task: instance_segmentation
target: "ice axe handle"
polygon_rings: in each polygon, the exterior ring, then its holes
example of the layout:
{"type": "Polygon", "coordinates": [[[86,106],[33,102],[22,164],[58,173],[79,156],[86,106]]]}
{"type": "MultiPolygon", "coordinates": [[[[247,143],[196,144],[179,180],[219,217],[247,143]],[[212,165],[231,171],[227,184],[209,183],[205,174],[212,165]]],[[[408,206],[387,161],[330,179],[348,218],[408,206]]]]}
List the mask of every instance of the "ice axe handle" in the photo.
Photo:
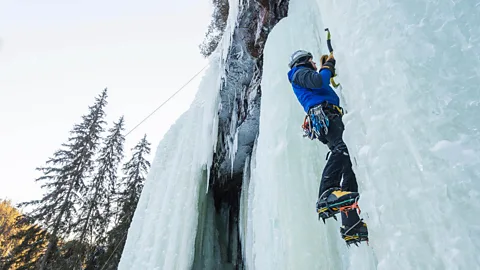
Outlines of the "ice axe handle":
{"type": "MultiPolygon", "coordinates": [[[[327,31],[327,46],[331,56],[332,54],[333,56],[333,48],[331,44],[331,36],[330,32],[328,28],[325,28],[325,31],[327,31]]],[[[337,74],[332,74],[334,75],[330,78],[330,82],[334,88],[336,88],[341,84],[338,84],[335,82],[333,77],[337,76],[335,75],[337,74]]]]}
{"type": "Polygon", "coordinates": [[[333,49],[331,44],[331,40],[329,39],[328,38],[327,43],[328,49],[331,55],[332,53],[333,55],[333,49]]]}
{"type": "Polygon", "coordinates": [[[330,53],[331,55],[333,52],[333,48],[331,44],[331,36],[330,32],[328,28],[325,28],[325,31],[327,31],[327,46],[330,53]]]}

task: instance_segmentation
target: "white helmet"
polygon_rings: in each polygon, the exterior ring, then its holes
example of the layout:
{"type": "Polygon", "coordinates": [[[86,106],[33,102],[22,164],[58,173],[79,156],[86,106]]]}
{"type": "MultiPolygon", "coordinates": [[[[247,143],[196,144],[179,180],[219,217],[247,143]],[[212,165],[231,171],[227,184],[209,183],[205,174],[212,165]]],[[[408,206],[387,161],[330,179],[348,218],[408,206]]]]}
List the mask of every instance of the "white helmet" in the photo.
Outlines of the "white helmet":
{"type": "Polygon", "coordinates": [[[304,50],[297,50],[290,56],[290,60],[289,65],[288,63],[289,68],[293,68],[295,66],[300,64],[304,64],[311,58],[313,58],[313,56],[311,53],[304,50]]]}

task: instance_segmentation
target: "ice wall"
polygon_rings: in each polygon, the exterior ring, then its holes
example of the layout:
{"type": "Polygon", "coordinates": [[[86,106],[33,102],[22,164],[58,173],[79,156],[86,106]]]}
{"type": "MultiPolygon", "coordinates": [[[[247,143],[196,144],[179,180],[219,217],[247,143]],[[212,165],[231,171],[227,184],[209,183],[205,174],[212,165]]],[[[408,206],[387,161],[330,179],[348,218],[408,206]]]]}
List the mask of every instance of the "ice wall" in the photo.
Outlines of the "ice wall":
{"type": "MultiPolygon", "coordinates": [[[[479,118],[480,112],[480,43],[480,5],[472,1],[415,1],[290,0],[288,17],[280,21],[269,35],[264,53],[260,126],[253,155],[244,168],[240,218],[240,231],[244,264],[249,269],[477,269],[480,264],[479,192],[480,160],[479,118]],[[301,48],[313,52],[317,58],[326,51],[324,27],[332,31],[342,100],[347,110],[345,138],[353,158],[361,195],[362,216],[369,226],[371,244],[347,249],[339,234],[339,223],[329,219],[325,225],[317,220],[315,205],[320,177],[325,161],[326,149],[321,143],[302,138],[301,126],[304,114],[293,93],[287,79],[287,62],[291,52],[301,48]]],[[[215,239],[220,232],[215,229],[213,201],[206,194],[217,132],[218,92],[234,30],[241,1],[234,1],[231,5],[227,34],[204,79],[192,107],[173,126],[159,146],[129,233],[119,269],[189,269],[193,267],[219,268],[220,251],[215,239]],[[195,254],[200,254],[206,258],[194,261],[195,254]]]]}
{"type": "Polygon", "coordinates": [[[322,1],[290,0],[289,16],[275,27],[266,44],[262,93],[260,129],[248,190],[244,195],[243,231],[247,262],[250,269],[472,269],[480,267],[479,246],[480,234],[479,219],[480,133],[480,91],[477,87],[480,83],[480,27],[480,5],[472,1],[322,1]],[[339,92],[349,113],[343,118],[346,125],[345,139],[353,157],[361,195],[362,216],[370,227],[370,246],[346,249],[337,229],[341,223],[330,220],[324,225],[316,220],[315,204],[321,172],[325,163],[326,148],[319,143],[301,137],[301,126],[304,114],[291,89],[286,78],[288,57],[295,49],[311,50],[318,59],[320,51],[326,53],[324,26],[332,31],[340,83],[344,86],[339,92]]]}
{"type": "Polygon", "coordinates": [[[175,124],[160,143],[129,233],[120,268],[125,269],[137,268],[146,269],[160,268],[165,269],[228,269],[243,266],[239,242],[238,225],[238,202],[241,186],[243,165],[250,156],[258,130],[259,106],[261,92],[259,86],[261,74],[263,45],[269,32],[279,19],[286,16],[286,8],[288,1],[279,0],[273,1],[229,1],[229,12],[227,24],[222,40],[211,58],[212,66],[205,76],[192,106],[175,124]]]}
{"type": "MultiPolygon", "coordinates": [[[[264,67],[264,75],[262,81],[262,96],[259,137],[251,167],[252,171],[247,192],[248,201],[244,218],[246,222],[244,242],[247,246],[247,265],[249,269],[337,269],[342,266],[342,253],[346,250],[339,239],[338,226],[334,221],[328,222],[326,226],[319,222],[315,210],[315,204],[318,192],[319,180],[327,151],[318,143],[302,138],[303,109],[298,103],[287,78],[288,69],[287,65],[290,54],[297,49],[311,50],[318,58],[323,47],[322,38],[325,36],[320,18],[320,12],[313,1],[291,1],[288,16],[279,23],[270,34],[265,50],[264,67]]],[[[365,253],[369,250],[359,251],[365,253]]]]}
{"type": "Polygon", "coordinates": [[[138,204],[128,235],[125,248],[118,269],[188,269],[193,261],[195,239],[198,216],[198,200],[205,200],[205,192],[207,184],[207,174],[211,159],[216,136],[215,114],[218,106],[218,88],[222,64],[220,59],[216,58],[205,73],[198,93],[191,107],[171,128],[159,145],[138,204]]]}
{"type": "Polygon", "coordinates": [[[378,269],[470,269],[480,267],[479,247],[480,231],[478,227],[480,175],[480,124],[478,116],[480,112],[480,27],[480,4],[475,1],[391,1],[317,1],[322,12],[324,23],[330,25],[335,32],[337,56],[346,100],[351,113],[347,119],[347,141],[357,157],[364,206],[368,207],[372,245],[379,260],[378,269]]]}

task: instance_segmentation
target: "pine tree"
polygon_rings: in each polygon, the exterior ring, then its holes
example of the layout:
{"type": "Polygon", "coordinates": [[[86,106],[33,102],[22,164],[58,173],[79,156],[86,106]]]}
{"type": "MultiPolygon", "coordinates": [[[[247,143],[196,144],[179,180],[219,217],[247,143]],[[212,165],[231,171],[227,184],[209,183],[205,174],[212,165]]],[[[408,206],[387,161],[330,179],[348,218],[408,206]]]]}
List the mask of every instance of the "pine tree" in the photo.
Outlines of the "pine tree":
{"type": "Polygon", "coordinates": [[[200,53],[205,57],[210,56],[212,52],[216,49],[223,35],[227,22],[229,11],[229,4],[228,0],[212,0],[213,10],[212,19],[207,29],[203,42],[199,45],[200,53]]]}
{"type": "Polygon", "coordinates": [[[55,152],[52,158],[48,159],[45,167],[37,168],[44,175],[35,180],[43,182],[42,187],[46,192],[41,200],[36,200],[20,204],[23,206],[33,206],[33,210],[28,214],[34,221],[40,223],[47,229],[50,234],[48,241],[48,245],[42,257],[40,264],[40,270],[47,269],[50,258],[60,236],[67,236],[72,230],[73,221],[76,215],[76,207],[84,199],[80,196],[84,191],[86,187],[84,181],[92,172],[94,163],[93,158],[98,147],[102,131],[103,133],[104,118],[105,114],[104,109],[107,103],[107,88],[95,99],[95,104],[89,107],[90,113],[81,117],[83,121],[79,124],[74,125],[69,137],[67,143],[62,144],[62,149],[55,152]]]}
{"type": "MultiPolygon", "coordinates": [[[[109,131],[109,133],[105,139],[97,162],[98,166],[96,174],[88,184],[85,190],[84,195],[85,200],[81,207],[79,217],[76,223],[76,227],[75,231],[78,235],[78,242],[86,244],[99,244],[105,241],[105,234],[110,221],[112,199],[114,195],[117,184],[117,169],[123,157],[123,146],[125,138],[122,132],[124,131],[124,119],[122,116],[118,122],[114,123],[113,127],[109,131]]],[[[86,250],[84,250],[80,256],[83,261],[86,256],[86,250]]]]}
{"type": "Polygon", "coordinates": [[[0,201],[0,269],[26,269],[33,268],[35,260],[37,259],[46,245],[46,231],[36,225],[32,225],[26,217],[21,214],[19,210],[12,206],[10,201],[6,200],[0,201]]]}
{"type": "Polygon", "coordinates": [[[0,269],[18,269],[16,270],[34,269],[39,258],[41,256],[47,245],[48,239],[48,232],[38,225],[32,223],[34,221],[25,216],[21,215],[16,217],[14,226],[16,231],[15,234],[8,239],[16,244],[11,251],[7,255],[3,257],[0,263],[0,269]]]}
{"type": "Polygon", "coordinates": [[[21,228],[16,227],[15,224],[17,219],[21,214],[11,203],[9,200],[1,200],[0,203],[0,267],[1,265],[1,260],[6,257],[17,244],[17,241],[13,240],[11,236],[16,234],[16,231],[21,228]]]}
{"type": "Polygon", "coordinates": [[[81,255],[83,251],[89,249],[90,247],[88,244],[82,243],[75,239],[66,242],[60,241],[59,242],[56,247],[53,258],[50,259],[53,263],[50,264],[48,269],[51,270],[80,269],[84,269],[81,263],[82,258],[81,255]]]}
{"type": "Polygon", "coordinates": [[[126,240],[126,235],[130,226],[148,171],[150,167],[150,162],[145,158],[151,153],[150,144],[147,140],[145,135],[141,141],[133,148],[133,157],[125,164],[122,169],[125,176],[121,179],[121,192],[119,193],[118,200],[119,211],[116,224],[114,228],[108,232],[106,251],[103,255],[100,260],[102,264],[107,264],[105,269],[116,269],[120,260],[126,240]]]}

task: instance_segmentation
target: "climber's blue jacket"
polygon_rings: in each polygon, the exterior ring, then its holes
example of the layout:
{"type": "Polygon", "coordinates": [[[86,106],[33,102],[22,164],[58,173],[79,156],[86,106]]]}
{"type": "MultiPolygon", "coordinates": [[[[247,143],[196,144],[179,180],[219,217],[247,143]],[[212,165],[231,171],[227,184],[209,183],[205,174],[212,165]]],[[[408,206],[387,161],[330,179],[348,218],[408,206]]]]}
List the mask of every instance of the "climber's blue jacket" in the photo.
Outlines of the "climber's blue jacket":
{"type": "Polygon", "coordinates": [[[288,78],[293,88],[294,93],[307,114],[309,109],[325,101],[331,104],[339,106],[339,98],[335,91],[330,87],[329,83],[332,73],[329,69],[322,69],[318,72],[307,66],[294,66],[288,73],[288,78]]]}

